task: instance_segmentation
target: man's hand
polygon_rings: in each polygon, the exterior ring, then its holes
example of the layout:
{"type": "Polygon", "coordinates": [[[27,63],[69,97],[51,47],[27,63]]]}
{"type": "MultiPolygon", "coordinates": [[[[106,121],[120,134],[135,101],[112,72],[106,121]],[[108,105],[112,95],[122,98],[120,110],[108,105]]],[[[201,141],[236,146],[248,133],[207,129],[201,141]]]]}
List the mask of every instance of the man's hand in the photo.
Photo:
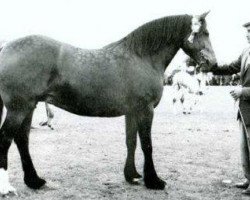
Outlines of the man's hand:
{"type": "Polygon", "coordinates": [[[230,91],[231,96],[235,99],[233,100],[237,100],[241,97],[242,93],[242,87],[236,87],[234,90],[230,91]]]}
{"type": "Polygon", "coordinates": [[[202,66],[201,65],[200,71],[204,73],[212,72],[216,71],[216,70],[218,67],[217,62],[216,64],[210,67],[206,66],[208,65],[202,66]]]}

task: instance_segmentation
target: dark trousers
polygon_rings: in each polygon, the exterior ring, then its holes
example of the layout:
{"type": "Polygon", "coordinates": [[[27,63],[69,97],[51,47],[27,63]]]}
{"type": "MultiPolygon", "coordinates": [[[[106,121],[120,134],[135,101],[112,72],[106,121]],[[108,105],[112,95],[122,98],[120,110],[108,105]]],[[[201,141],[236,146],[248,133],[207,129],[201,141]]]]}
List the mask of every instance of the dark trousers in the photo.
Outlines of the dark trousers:
{"type": "Polygon", "coordinates": [[[241,136],[240,143],[241,157],[243,172],[245,177],[250,181],[250,136],[249,138],[250,130],[250,126],[246,126],[246,129],[244,126],[240,118],[239,120],[240,136],[241,136]]]}

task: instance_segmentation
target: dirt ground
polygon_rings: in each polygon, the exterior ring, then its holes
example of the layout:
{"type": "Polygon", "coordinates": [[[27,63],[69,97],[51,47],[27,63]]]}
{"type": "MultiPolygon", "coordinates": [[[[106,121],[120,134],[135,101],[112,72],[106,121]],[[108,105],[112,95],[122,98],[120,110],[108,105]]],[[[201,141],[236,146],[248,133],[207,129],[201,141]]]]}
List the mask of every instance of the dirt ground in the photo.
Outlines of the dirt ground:
{"type": "MultiPolygon", "coordinates": [[[[197,109],[190,115],[184,115],[179,112],[174,115],[171,100],[172,87],[165,87],[164,94],[160,104],[156,109],[152,132],[155,164],[158,175],[167,182],[166,190],[162,191],[147,190],[143,184],[137,186],[126,183],[123,176],[123,169],[126,155],[124,117],[114,118],[96,118],[80,117],[56,108],[52,107],[55,114],[53,125],[55,130],[51,131],[47,128],[39,127],[39,122],[45,119],[45,109],[44,104],[39,104],[35,112],[33,124],[36,128],[31,131],[30,142],[30,148],[34,163],[39,175],[50,182],[46,188],[39,190],[32,190],[26,187],[23,182],[23,175],[19,156],[16,146],[12,144],[9,154],[9,171],[11,183],[18,190],[18,196],[11,199],[39,200],[86,199],[145,199],[193,200],[222,199],[229,200],[248,199],[241,195],[241,190],[233,187],[232,185],[243,178],[240,161],[238,125],[236,119],[237,108],[229,94],[231,87],[210,87],[203,98],[199,105],[203,112],[197,109]],[[232,183],[224,184],[222,180],[231,180],[232,183]]],[[[143,164],[143,156],[139,145],[136,154],[137,171],[142,172],[143,164]]]]}

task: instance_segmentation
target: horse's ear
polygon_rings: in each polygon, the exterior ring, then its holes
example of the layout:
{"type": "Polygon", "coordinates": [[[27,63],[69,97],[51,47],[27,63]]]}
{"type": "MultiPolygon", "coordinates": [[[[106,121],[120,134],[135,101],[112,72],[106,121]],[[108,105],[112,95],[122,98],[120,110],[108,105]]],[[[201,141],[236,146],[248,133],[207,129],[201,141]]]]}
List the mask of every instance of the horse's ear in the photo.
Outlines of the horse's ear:
{"type": "Polygon", "coordinates": [[[201,20],[205,20],[206,16],[210,13],[210,10],[200,15],[199,18],[201,20]]]}

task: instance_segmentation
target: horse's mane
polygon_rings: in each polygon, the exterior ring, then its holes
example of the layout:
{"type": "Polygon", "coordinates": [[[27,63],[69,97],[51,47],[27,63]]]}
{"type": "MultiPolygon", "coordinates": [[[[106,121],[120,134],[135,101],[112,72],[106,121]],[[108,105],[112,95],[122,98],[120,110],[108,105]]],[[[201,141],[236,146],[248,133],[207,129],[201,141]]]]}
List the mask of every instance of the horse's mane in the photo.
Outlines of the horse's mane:
{"type": "Polygon", "coordinates": [[[188,15],[178,15],[174,16],[170,16],[161,18],[147,23],[141,26],[119,41],[118,42],[123,44],[125,48],[140,56],[152,55],[158,52],[171,43],[175,43],[179,46],[180,41],[186,37],[187,31],[191,31],[190,24],[191,26],[191,20],[192,16],[188,15]]]}

